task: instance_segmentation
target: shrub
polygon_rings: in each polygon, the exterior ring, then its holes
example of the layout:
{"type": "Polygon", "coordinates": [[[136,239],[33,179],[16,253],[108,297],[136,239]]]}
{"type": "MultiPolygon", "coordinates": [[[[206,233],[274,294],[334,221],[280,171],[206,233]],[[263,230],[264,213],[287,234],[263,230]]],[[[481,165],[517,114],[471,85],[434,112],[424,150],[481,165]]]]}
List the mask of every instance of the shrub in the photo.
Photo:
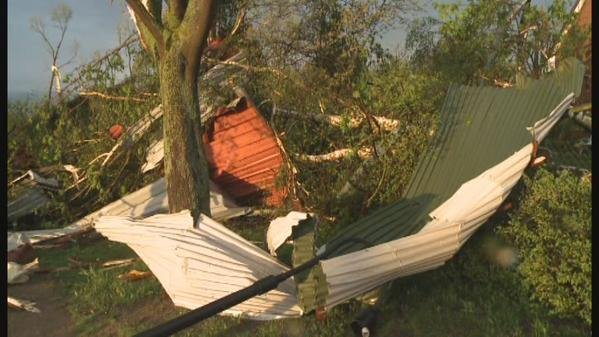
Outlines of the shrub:
{"type": "Polygon", "coordinates": [[[561,317],[578,317],[591,324],[592,293],[591,284],[591,182],[566,171],[556,174],[540,169],[533,178],[525,178],[525,193],[520,202],[520,207],[511,217],[510,223],[499,228],[499,232],[505,237],[513,242],[520,251],[521,263],[518,268],[525,285],[530,288],[533,297],[548,305],[553,313],[561,317]]]}

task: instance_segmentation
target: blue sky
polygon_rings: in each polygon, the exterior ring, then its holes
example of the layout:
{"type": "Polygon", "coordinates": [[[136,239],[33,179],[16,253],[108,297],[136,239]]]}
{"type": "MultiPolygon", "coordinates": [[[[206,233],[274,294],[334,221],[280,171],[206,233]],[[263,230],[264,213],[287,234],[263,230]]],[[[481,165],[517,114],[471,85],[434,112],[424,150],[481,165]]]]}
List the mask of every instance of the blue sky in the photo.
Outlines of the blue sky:
{"type": "MultiPolygon", "coordinates": [[[[62,50],[63,62],[69,59],[72,55],[72,46],[74,41],[79,42],[79,51],[78,56],[71,67],[66,67],[65,72],[77,65],[93,59],[94,53],[104,51],[116,46],[118,42],[117,26],[129,18],[124,16],[124,1],[116,0],[111,4],[109,0],[8,0],[8,93],[9,97],[26,93],[31,91],[36,92],[47,90],[50,73],[51,59],[42,42],[41,37],[30,29],[30,18],[36,16],[40,17],[46,22],[47,32],[55,32],[49,20],[53,8],[61,2],[70,6],[73,12],[62,50]]],[[[57,39],[56,35],[49,35],[57,39]]]]}
{"type": "MultiPolygon", "coordinates": [[[[8,95],[9,99],[23,96],[31,92],[39,93],[47,90],[50,73],[51,59],[44,47],[40,36],[30,30],[30,19],[36,16],[41,17],[47,24],[48,31],[53,32],[49,19],[53,8],[62,2],[70,6],[73,12],[61,54],[63,62],[71,58],[73,41],[77,41],[79,45],[79,53],[73,64],[63,69],[63,73],[67,73],[72,68],[93,59],[96,52],[101,53],[118,45],[118,26],[130,22],[123,0],[8,0],[8,95]]],[[[402,42],[405,37],[405,32],[400,29],[387,33],[383,38],[383,46],[392,49],[402,42]]],[[[431,0],[422,1],[423,7],[428,9],[427,14],[432,14],[431,0]]],[[[552,0],[535,0],[534,3],[547,5],[552,0]]],[[[455,0],[442,0],[439,2],[455,2],[455,0]]]]}
{"type": "MultiPolygon", "coordinates": [[[[73,12],[65,40],[65,45],[62,49],[63,61],[70,59],[73,42],[77,41],[79,45],[79,51],[78,56],[71,66],[66,67],[61,72],[66,73],[75,66],[92,60],[95,52],[101,52],[117,46],[117,26],[130,20],[122,0],[101,0],[8,0],[8,99],[20,97],[32,92],[38,93],[47,91],[50,74],[51,59],[45,49],[41,37],[30,29],[30,19],[35,16],[41,17],[47,24],[48,31],[53,32],[49,19],[53,8],[61,2],[70,6],[73,12]]],[[[405,34],[399,30],[385,35],[384,40],[384,46],[392,48],[404,38],[405,34]]]]}

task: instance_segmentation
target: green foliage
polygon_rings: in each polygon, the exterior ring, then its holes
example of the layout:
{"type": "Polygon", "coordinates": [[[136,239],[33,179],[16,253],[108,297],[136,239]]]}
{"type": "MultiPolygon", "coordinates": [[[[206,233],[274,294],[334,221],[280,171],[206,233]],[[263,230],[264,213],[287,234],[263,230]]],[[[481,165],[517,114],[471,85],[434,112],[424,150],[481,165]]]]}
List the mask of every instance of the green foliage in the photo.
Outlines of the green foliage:
{"type": "Polygon", "coordinates": [[[13,179],[30,169],[49,177],[58,178],[63,190],[53,194],[51,206],[40,214],[44,220],[37,223],[37,227],[47,224],[56,227],[60,227],[139,187],[143,183],[142,176],[135,174],[144,160],[148,139],[143,140],[115,154],[113,160],[102,166],[104,157],[93,160],[102,154],[109,152],[115,144],[108,131],[111,126],[117,123],[129,128],[158,104],[157,96],[139,94],[157,92],[158,83],[153,66],[139,45],[130,45],[122,53],[115,53],[78,69],[75,73],[65,77],[65,88],[85,87],[90,92],[96,92],[119,99],[108,99],[98,96],[74,96],[68,91],[63,93],[63,97],[55,102],[44,101],[17,102],[9,105],[8,179],[13,179]],[[64,170],[64,165],[71,165],[79,169],[78,176],[87,178],[76,186],[73,174],[64,170]],[[128,74],[129,80],[122,81],[123,74],[128,74]],[[142,97],[145,101],[130,100],[142,97]]]}
{"type": "Polygon", "coordinates": [[[411,1],[376,1],[346,2],[334,0],[317,1],[282,1],[271,5],[271,11],[254,18],[257,28],[248,28],[243,41],[250,54],[248,58],[252,66],[244,85],[269,118],[274,113],[271,125],[280,136],[296,172],[297,189],[306,206],[324,215],[334,216],[342,222],[370,209],[395,200],[399,197],[420,153],[427,142],[436,123],[435,110],[442,96],[442,89],[435,76],[413,70],[404,58],[392,55],[377,42],[384,31],[402,21],[402,17],[411,7],[411,1]],[[302,160],[301,155],[318,155],[330,153],[342,149],[349,149],[351,154],[341,159],[314,163],[302,160]],[[284,114],[280,109],[295,111],[301,115],[333,115],[341,117],[341,125],[284,114]],[[396,131],[381,130],[371,116],[383,117],[398,120],[401,125],[396,131]],[[372,160],[365,160],[356,154],[365,149],[377,152],[372,160]],[[347,195],[339,193],[349,181],[355,187],[347,195]],[[350,121],[360,120],[359,126],[350,121]],[[270,26],[275,21],[277,28],[270,26]]]}
{"type": "Polygon", "coordinates": [[[557,53],[559,58],[579,56],[581,43],[589,36],[589,32],[573,26],[567,36],[562,36],[563,29],[573,24],[579,16],[570,14],[571,4],[562,0],[554,1],[547,7],[532,3],[525,4],[521,1],[495,1],[469,0],[466,5],[458,3],[445,4],[437,3],[435,7],[439,14],[439,19],[428,17],[414,20],[406,39],[406,47],[412,54],[412,61],[417,65],[439,73],[443,79],[459,83],[488,83],[493,84],[495,80],[511,82],[517,73],[525,73],[530,76],[539,77],[547,68],[549,58],[557,53]],[[557,46],[561,41],[562,47],[558,50],[557,46]]]}
{"type": "Polygon", "coordinates": [[[498,239],[492,231],[497,221],[492,221],[478,231],[455,256],[443,266],[434,270],[399,279],[393,283],[390,296],[385,304],[383,312],[385,316],[380,335],[385,336],[407,335],[412,336],[588,336],[591,330],[577,321],[552,317],[544,306],[529,299],[529,290],[521,284],[519,273],[512,268],[506,268],[494,263],[490,256],[488,247],[498,239]]]}
{"type": "Polygon", "coordinates": [[[98,265],[84,269],[74,269],[53,273],[52,275],[58,278],[63,288],[68,309],[80,334],[85,335],[93,334],[105,325],[107,320],[119,319],[119,313],[123,311],[142,300],[156,296],[162,293],[162,288],[155,278],[152,278],[131,282],[118,279],[118,276],[132,269],[147,271],[147,266],[140,260],[126,267],[120,267],[109,269],[100,268],[99,264],[112,260],[136,257],[135,253],[126,245],[104,240],[88,245],[75,244],[72,248],[48,250],[40,255],[40,263],[46,268],[54,269],[67,267],[70,259],[74,258],[84,263],[93,263],[98,265]]]}
{"type": "Polygon", "coordinates": [[[591,197],[591,182],[566,171],[556,175],[544,170],[539,170],[533,178],[525,178],[526,191],[519,208],[513,215],[509,223],[501,228],[500,233],[515,244],[520,251],[522,262],[519,267],[525,283],[532,290],[534,297],[549,305],[554,313],[566,317],[576,316],[591,324],[592,299],[591,280],[592,265],[591,260],[591,212],[592,208],[591,197]]]}

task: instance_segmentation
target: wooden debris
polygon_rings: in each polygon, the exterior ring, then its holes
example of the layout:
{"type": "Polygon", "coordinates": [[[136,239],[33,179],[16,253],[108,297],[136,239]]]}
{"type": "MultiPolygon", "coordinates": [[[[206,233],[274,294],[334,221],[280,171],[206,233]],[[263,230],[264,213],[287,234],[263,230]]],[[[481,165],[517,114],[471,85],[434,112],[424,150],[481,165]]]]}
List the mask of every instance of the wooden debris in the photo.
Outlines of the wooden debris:
{"type": "Polygon", "coordinates": [[[8,296],[7,297],[7,302],[8,308],[26,311],[34,313],[41,313],[41,311],[36,307],[36,303],[31,301],[20,299],[15,298],[8,296]]]}
{"type": "Polygon", "coordinates": [[[352,154],[356,155],[360,158],[364,160],[372,158],[374,154],[373,149],[368,147],[364,147],[357,150],[358,151],[348,148],[336,150],[325,154],[312,155],[310,154],[295,154],[295,157],[299,160],[306,162],[317,163],[332,161],[338,161],[347,157],[352,154]]]}
{"type": "Polygon", "coordinates": [[[75,267],[82,268],[86,268],[92,265],[90,264],[92,263],[86,263],[79,260],[75,258],[71,257],[69,257],[68,260],[70,265],[75,267]]]}
{"type": "Polygon", "coordinates": [[[542,165],[547,161],[547,157],[545,156],[540,156],[536,158],[535,158],[532,163],[531,166],[534,167],[538,167],[542,165]]]}
{"type": "Polygon", "coordinates": [[[29,275],[30,273],[39,269],[39,261],[37,257],[33,262],[23,265],[13,262],[7,262],[7,284],[15,284],[27,282],[29,279],[29,275]]]}
{"type": "Polygon", "coordinates": [[[125,274],[123,274],[118,276],[119,279],[126,281],[136,281],[147,278],[152,276],[152,273],[148,271],[144,272],[136,270],[132,270],[125,274]]]}
{"type": "Polygon", "coordinates": [[[105,268],[112,267],[119,267],[131,264],[137,260],[136,258],[131,258],[127,259],[124,259],[108,261],[103,263],[102,264],[101,266],[105,268]]]}
{"type": "MultiPolygon", "coordinates": [[[[365,121],[365,117],[353,117],[345,119],[343,116],[338,115],[334,115],[311,113],[302,113],[290,110],[278,109],[281,112],[295,117],[312,119],[318,121],[325,122],[333,126],[339,127],[347,122],[347,126],[351,128],[357,128],[365,121]]],[[[393,132],[398,130],[400,126],[400,121],[398,120],[380,116],[371,116],[380,126],[384,130],[393,132]]]]}

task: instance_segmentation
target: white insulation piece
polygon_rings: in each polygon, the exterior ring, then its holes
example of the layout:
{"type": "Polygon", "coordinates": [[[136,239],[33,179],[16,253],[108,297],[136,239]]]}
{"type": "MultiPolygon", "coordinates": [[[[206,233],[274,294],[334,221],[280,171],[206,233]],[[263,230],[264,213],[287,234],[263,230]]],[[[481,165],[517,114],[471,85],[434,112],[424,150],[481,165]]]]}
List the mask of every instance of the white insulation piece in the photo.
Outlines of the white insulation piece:
{"type": "Polygon", "coordinates": [[[301,212],[292,211],[284,217],[279,217],[271,221],[268,228],[267,233],[267,240],[268,248],[270,252],[273,256],[276,256],[276,249],[279,247],[291,236],[293,227],[299,224],[300,221],[308,218],[308,214],[301,212]]]}

